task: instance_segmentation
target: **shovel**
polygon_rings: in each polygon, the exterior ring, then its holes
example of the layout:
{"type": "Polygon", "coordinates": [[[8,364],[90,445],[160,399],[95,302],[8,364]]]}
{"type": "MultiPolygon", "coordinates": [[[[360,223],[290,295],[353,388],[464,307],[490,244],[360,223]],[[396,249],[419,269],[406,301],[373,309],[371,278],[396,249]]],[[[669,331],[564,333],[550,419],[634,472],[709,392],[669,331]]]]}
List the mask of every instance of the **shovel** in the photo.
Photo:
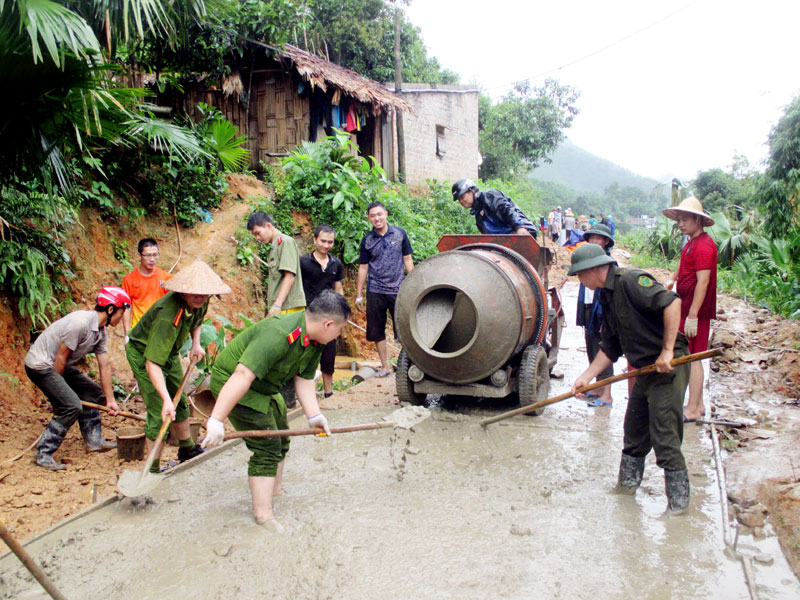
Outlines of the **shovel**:
{"type": "MultiPolygon", "coordinates": [[[[120,416],[142,421],[146,421],[146,417],[131,412],[119,411],[116,415],[120,416]]],[[[86,407],[95,409],[106,412],[110,412],[110,409],[106,406],[84,401],[82,401],[81,404],[86,407]]]]}
{"type": "MultiPolygon", "coordinates": [[[[510,411],[479,421],[480,425],[485,426],[521,414],[525,414],[537,409],[572,397],[577,394],[584,393],[602,387],[611,383],[656,371],[656,365],[652,364],[647,366],[602,380],[577,389],[574,393],[570,391],[548,399],[526,405],[510,411]]],[[[722,348],[714,349],[673,359],[670,364],[674,367],[722,354],[722,348]]]]}
{"type": "MultiPolygon", "coordinates": [[[[150,468],[162,445],[171,421],[167,419],[163,421],[154,445],[145,462],[141,472],[132,470],[124,470],[117,483],[117,488],[125,497],[137,497],[148,493],[156,487],[164,476],[160,474],[150,473],[150,468]]],[[[176,407],[190,374],[197,361],[193,361],[187,368],[179,387],[172,400],[176,407]]]]}

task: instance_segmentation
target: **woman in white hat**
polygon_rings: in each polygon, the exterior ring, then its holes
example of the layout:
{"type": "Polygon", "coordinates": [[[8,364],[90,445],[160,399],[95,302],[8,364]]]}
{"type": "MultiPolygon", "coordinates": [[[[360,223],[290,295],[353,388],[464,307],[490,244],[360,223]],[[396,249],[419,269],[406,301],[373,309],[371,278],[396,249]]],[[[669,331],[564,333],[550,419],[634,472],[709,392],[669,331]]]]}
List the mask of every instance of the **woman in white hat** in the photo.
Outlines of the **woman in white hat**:
{"type": "MultiPolygon", "coordinates": [[[[205,357],[205,352],[200,343],[201,326],[207,312],[210,295],[227,294],[232,291],[206,263],[198,260],[164,283],[164,288],[170,291],[149,308],[129,334],[130,340],[126,347],[128,361],[139,385],[147,411],[145,429],[147,454],[152,449],[164,419],[171,419],[179,441],[178,459],[183,462],[199,455],[203,451],[191,436],[189,422],[190,410],[184,393],[176,405],[171,401],[178,389],[184,373],[181,365],[179,350],[190,336],[192,340],[190,358],[193,362],[205,357]]],[[[154,461],[151,470],[157,473],[160,468],[160,454],[154,461]]]]}
{"type": "MultiPolygon", "coordinates": [[[[681,232],[689,238],[682,251],[679,266],[674,276],[675,288],[682,302],[680,329],[689,339],[689,352],[694,353],[707,350],[710,332],[710,321],[716,314],[717,256],[717,247],[712,238],[704,231],[704,227],[713,225],[714,221],[704,210],[698,198],[692,196],[683,200],[679,206],[662,210],[665,216],[676,221],[681,232]]],[[[684,422],[694,422],[705,415],[702,386],[704,377],[703,361],[695,361],[691,366],[689,385],[689,398],[684,415],[684,422]]]]}

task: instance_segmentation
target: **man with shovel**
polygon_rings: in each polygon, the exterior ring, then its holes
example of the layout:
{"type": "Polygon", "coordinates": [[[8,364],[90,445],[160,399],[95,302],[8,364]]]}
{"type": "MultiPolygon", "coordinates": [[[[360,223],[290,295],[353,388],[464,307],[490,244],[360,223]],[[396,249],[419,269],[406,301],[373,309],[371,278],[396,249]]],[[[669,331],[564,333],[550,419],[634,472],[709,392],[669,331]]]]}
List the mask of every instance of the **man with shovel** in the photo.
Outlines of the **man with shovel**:
{"type": "MultiPolygon", "coordinates": [[[[270,430],[289,429],[285,405],[279,389],[293,378],[297,396],[311,427],[319,427],[327,434],[331,434],[327,421],[320,411],[316,396],[314,377],[324,347],[341,333],[352,313],[343,295],[324,289],[303,312],[264,319],[237,335],[219,355],[213,367],[210,388],[217,401],[206,426],[207,432],[202,447],[213,447],[222,444],[225,435],[223,423],[227,417],[237,430],[270,430]]],[[[249,461],[248,472],[255,522],[278,529],[272,507],[272,496],[280,494],[284,459],[289,447],[289,437],[281,438],[244,438],[247,448],[253,453],[249,461]]]]}
{"type": "Polygon", "coordinates": [[[55,461],[52,455],[58,450],[71,426],[77,420],[83,437],[91,451],[105,451],[116,447],[115,443],[106,442],[102,436],[100,415],[97,410],[83,407],[81,400],[106,405],[114,416],[120,411],[114,398],[111,368],[106,346],[107,342],[106,326],[115,326],[121,322],[125,310],[130,307],[130,298],[121,288],[109,286],[101,289],[95,300],[95,310],[75,311],[48,326],[38,337],[26,355],[24,363],[27,376],[45,395],[53,406],[54,415],[39,440],[35,457],[36,465],[51,470],[64,470],[66,466],[55,461]],[[74,365],[90,353],[96,354],[102,387],[93,382],[74,365]]]}
{"type": "Polygon", "coordinates": [[[688,473],[681,449],[683,433],[683,399],[688,381],[688,364],[674,367],[669,363],[675,358],[688,354],[688,339],[678,331],[681,312],[681,302],[678,296],[661,285],[649,274],[641,270],[622,268],[597,244],[584,244],[573,252],[569,275],[577,274],[583,285],[599,294],[603,318],[600,349],[591,364],[573,383],[572,393],[584,386],[624,354],[635,369],[655,362],[657,372],[638,376],[629,399],[624,422],[624,438],[617,486],[622,490],[634,493],[641,483],[647,454],[653,449],[656,455],[657,465],[664,469],[666,492],[671,513],[680,513],[688,508],[690,492],[688,473]]]}
{"type": "MultiPolygon", "coordinates": [[[[231,293],[231,289],[204,262],[197,260],[165,283],[164,287],[171,291],[154,303],[130,332],[130,340],[126,347],[127,358],[138,383],[147,411],[145,430],[147,455],[153,447],[164,419],[172,420],[179,440],[178,460],[184,462],[203,452],[191,436],[189,421],[190,412],[186,396],[182,395],[176,406],[171,398],[179,389],[183,376],[179,350],[190,336],[192,340],[190,356],[192,364],[206,355],[200,343],[201,326],[207,311],[210,295],[231,293]]],[[[151,471],[156,473],[160,471],[160,451],[151,465],[151,471]]]]}

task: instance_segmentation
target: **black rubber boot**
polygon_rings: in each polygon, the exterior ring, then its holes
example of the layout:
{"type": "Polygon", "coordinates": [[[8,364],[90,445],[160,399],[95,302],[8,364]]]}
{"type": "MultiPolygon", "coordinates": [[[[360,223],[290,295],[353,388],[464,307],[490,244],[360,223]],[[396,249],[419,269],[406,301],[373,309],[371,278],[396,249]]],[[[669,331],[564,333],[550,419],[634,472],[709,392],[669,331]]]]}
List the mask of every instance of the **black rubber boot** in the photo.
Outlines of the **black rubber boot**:
{"type": "Polygon", "coordinates": [[[37,448],[35,459],[37,465],[46,469],[53,470],[61,470],[66,469],[66,465],[58,463],[54,460],[52,454],[57,451],[69,429],[54,419],[51,419],[41,436],[37,448]]]}
{"type": "Polygon", "coordinates": [[[665,470],[665,489],[668,500],[669,511],[673,514],[680,514],[684,512],[688,509],[690,497],[690,484],[688,474],[688,470],[665,470]]]}
{"type": "Polygon", "coordinates": [[[178,448],[178,459],[180,463],[182,463],[196,457],[205,452],[205,451],[199,444],[195,444],[194,448],[178,448]]]}
{"type": "Polygon", "coordinates": [[[630,493],[634,493],[641,483],[645,465],[645,457],[634,457],[622,453],[619,470],[617,487],[619,491],[630,493]]]}
{"type": "Polygon", "coordinates": [[[93,409],[86,409],[80,415],[78,420],[81,433],[88,447],[91,452],[104,452],[116,448],[116,442],[109,442],[105,440],[102,435],[102,431],[101,420],[98,411],[93,409]]]}

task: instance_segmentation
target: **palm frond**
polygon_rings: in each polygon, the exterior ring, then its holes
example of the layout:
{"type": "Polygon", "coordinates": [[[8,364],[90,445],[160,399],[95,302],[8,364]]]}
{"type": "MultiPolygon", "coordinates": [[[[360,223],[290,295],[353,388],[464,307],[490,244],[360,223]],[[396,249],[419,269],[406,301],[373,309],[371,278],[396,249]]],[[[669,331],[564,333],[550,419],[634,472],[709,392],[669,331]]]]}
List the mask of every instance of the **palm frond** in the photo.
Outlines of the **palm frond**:
{"type": "Polygon", "coordinates": [[[200,142],[191,130],[168,122],[141,114],[131,113],[130,118],[123,123],[125,134],[129,138],[141,140],[149,144],[152,149],[158,152],[171,154],[183,160],[192,161],[198,156],[211,157],[210,153],[202,147],[200,142]]]}
{"type": "MultiPolygon", "coordinates": [[[[61,4],[48,0],[15,0],[16,8],[21,27],[27,31],[31,46],[33,61],[37,63],[44,60],[43,44],[52,61],[58,66],[62,65],[64,52],[68,51],[78,58],[88,59],[99,54],[100,49],[97,37],[84,19],[61,4]]],[[[10,1],[7,6],[14,6],[10,1]]]]}
{"type": "Polygon", "coordinates": [[[206,132],[206,143],[214,152],[228,171],[242,171],[248,164],[250,156],[247,148],[241,146],[247,142],[247,135],[236,136],[237,132],[236,128],[229,120],[222,118],[217,118],[212,121],[206,132]]]}

